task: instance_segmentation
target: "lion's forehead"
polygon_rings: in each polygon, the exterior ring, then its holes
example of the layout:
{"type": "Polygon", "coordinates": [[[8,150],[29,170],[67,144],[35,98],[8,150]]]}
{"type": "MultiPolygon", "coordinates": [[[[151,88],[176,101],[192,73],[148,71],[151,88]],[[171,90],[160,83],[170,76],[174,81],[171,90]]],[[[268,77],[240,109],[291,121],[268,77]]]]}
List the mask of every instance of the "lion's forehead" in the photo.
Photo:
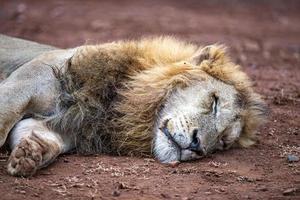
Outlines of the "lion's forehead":
{"type": "Polygon", "coordinates": [[[237,90],[233,86],[213,78],[211,78],[204,81],[195,82],[189,86],[182,88],[175,89],[175,91],[170,96],[165,104],[166,108],[169,109],[176,107],[177,110],[181,108],[183,109],[187,109],[187,107],[200,107],[206,104],[210,105],[212,96],[214,95],[219,99],[222,104],[223,108],[228,108],[233,107],[239,95],[237,90]]]}

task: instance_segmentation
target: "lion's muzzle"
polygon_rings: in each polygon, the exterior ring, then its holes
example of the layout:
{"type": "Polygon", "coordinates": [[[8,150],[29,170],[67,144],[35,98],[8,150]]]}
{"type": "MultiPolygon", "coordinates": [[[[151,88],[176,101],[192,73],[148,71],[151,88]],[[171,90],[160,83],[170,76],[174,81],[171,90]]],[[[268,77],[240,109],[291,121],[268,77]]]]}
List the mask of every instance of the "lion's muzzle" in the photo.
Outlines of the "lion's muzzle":
{"type": "Polygon", "coordinates": [[[175,133],[171,134],[169,129],[168,128],[168,123],[170,123],[170,119],[166,119],[163,123],[162,127],[159,128],[168,139],[181,151],[179,152],[186,151],[190,151],[195,153],[199,156],[205,156],[206,154],[206,150],[205,146],[201,144],[201,141],[199,137],[198,138],[198,133],[199,129],[198,128],[194,128],[191,132],[193,133],[184,135],[180,133],[175,133]],[[189,141],[189,143],[188,145],[184,144],[180,144],[183,142],[181,141],[189,141]],[[178,138],[180,138],[181,140],[177,142],[178,138]],[[191,135],[190,139],[186,137],[189,136],[191,135]],[[184,138],[186,139],[183,140],[183,137],[184,138]]]}

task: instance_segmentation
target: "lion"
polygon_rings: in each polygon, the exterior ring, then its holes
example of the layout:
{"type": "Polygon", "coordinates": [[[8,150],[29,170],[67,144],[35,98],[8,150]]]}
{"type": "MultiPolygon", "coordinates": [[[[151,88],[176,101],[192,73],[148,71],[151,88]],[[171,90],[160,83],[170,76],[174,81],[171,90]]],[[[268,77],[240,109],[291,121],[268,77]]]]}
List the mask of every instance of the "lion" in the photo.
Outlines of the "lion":
{"type": "Polygon", "coordinates": [[[266,118],[267,108],[260,95],[254,92],[252,84],[248,76],[242,71],[240,66],[232,62],[224,46],[216,44],[205,46],[200,46],[167,36],[144,38],[138,40],[120,41],[95,45],[85,45],[70,49],[61,49],[0,35],[0,44],[2,51],[0,57],[0,67],[6,78],[0,85],[0,147],[7,141],[12,150],[7,167],[8,173],[15,176],[31,176],[39,169],[53,162],[57,156],[75,149],[79,154],[102,154],[136,156],[153,156],[162,163],[172,164],[201,158],[217,151],[225,150],[233,146],[249,147],[256,142],[255,132],[266,118]]]}

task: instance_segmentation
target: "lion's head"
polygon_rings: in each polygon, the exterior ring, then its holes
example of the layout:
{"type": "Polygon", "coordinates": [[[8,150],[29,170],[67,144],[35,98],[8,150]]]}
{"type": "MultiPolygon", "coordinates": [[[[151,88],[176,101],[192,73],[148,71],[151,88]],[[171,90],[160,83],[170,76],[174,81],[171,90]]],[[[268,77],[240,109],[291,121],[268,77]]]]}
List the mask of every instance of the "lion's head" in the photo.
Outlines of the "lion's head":
{"type": "Polygon", "coordinates": [[[245,74],[241,72],[237,66],[230,62],[226,56],[224,47],[220,46],[209,46],[200,50],[199,54],[191,58],[190,63],[186,62],[180,63],[182,65],[189,65],[193,68],[198,68],[204,71],[198,73],[201,78],[192,78],[186,86],[173,89],[167,100],[163,104],[158,116],[154,130],[155,134],[153,149],[156,158],[165,163],[197,159],[202,157],[217,150],[224,150],[230,148],[233,144],[237,143],[242,146],[247,147],[254,144],[254,132],[263,119],[266,112],[266,108],[264,102],[252,91],[250,82],[245,74]]]}
{"type": "MultiPolygon", "coordinates": [[[[125,135],[138,135],[138,139],[144,141],[149,138],[149,133],[141,134],[135,134],[138,132],[151,131],[154,135],[151,148],[156,158],[164,163],[197,159],[215,151],[227,149],[235,144],[239,144],[240,146],[247,147],[255,143],[255,139],[254,134],[257,128],[264,120],[266,112],[266,105],[259,95],[253,92],[251,83],[247,75],[241,71],[239,66],[232,63],[227,55],[223,46],[213,45],[202,48],[194,53],[191,57],[184,60],[170,64],[162,64],[138,74],[129,85],[129,89],[123,94],[126,100],[122,104],[123,112],[131,113],[132,117],[126,116],[121,123],[134,124],[135,127],[130,126],[130,129],[126,129],[125,135]]],[[[127,144],[136,146],[136,150],[140,151],[149,146],[130,138],[127,144]]]]}
{"type": "Polygon", "coordinates": [[[162,162],[179,161],[189,160],[199,158],[218,149],[224,149],[230,147],[239,137],[242,131],[244,123],[242,116],[243,106],[238,92],[234,87],[212,77],[208,77],[202,81],[196,81],[188,87],[175,89],[169,97],[160,113],[155,130],[154,152],[157,158],[162,162]]]}

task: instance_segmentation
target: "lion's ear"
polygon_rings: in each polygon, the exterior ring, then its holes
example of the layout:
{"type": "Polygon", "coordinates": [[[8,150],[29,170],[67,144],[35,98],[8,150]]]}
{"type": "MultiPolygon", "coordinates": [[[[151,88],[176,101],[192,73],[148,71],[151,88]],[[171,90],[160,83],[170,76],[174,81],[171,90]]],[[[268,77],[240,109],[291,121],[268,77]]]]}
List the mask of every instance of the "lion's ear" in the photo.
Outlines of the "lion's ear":
{"type": "Polygon", "coordinates": [[[192,57],[190,61],[193,64],[198,66],[199,65],[203,62],[205,61],[216,64],[216,63],[220,64],[224,63],[227,58],[226,51],[226,47],[222,45],[209,45],[199,49],[192,57]]]}

